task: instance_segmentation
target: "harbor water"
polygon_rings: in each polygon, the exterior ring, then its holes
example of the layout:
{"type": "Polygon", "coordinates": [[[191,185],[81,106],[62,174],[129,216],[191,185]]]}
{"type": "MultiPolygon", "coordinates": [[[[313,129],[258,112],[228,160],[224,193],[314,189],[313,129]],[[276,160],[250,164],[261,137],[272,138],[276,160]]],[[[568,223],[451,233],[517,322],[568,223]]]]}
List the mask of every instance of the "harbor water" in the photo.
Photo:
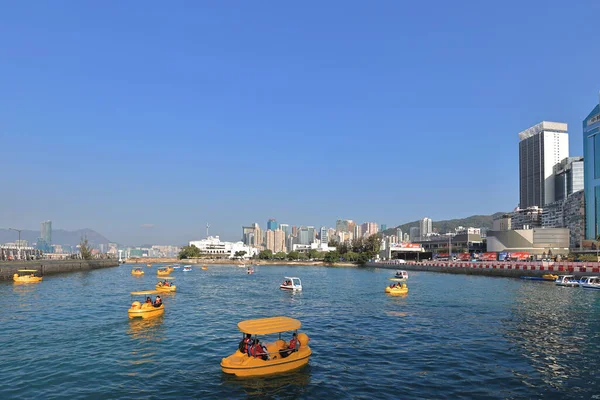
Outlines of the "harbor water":
{"type": "Polygon", "coordinates": [[[132,277],[130,264],[115,268],[49,276],[40,284],[18,285],[8,282],[0,283],[0,359],[3,365],[0,383],[0,398],[68,399],[120,398],[124,399],[223,398],[341,398],[358,399],[385,398],[600,398],[600,293],[576,288],[562,288],[550,283],[512,279],[409,271],[409,295],[397,298],[383,293],[394,271],[381,269],[306,267],[257,267],[254,276],[235,266],[209,266],[207,271],[195,266],[190,273],[177,268],[172,274],[178,292],[162,295],[166,308],[164,316],[147,320],[128,320],[127,310],[132,300],[129,292],[155,288],[157,266],[143,267],[145,276],[132,277]],[[300,319],[303,332],[309,336],[313,354],[307,367],[282,375],[255,378],[239,378],[221,373],[220,359],[234,352],[241,337],[236,324],[241,320],[279,315],[300,319]],[[294,294],[277,288],[286,275],[301,277],[304,290],[294,294]]]}

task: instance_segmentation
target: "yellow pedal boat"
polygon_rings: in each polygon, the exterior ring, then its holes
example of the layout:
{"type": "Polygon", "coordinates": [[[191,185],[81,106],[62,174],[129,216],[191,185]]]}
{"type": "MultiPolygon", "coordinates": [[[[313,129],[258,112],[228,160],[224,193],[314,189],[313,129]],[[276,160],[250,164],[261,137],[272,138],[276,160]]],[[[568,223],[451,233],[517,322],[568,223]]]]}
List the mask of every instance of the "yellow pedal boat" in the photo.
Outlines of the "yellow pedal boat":
{"type": "Polygon", "coordinates": [[[156,287],[156,291],[163,292],[175,292],[176,290],[176,286],[171,282],[176,278],[170,277],[166,277],[162,279],[166,280],[164,282],[160,281],[156,284],[155,289],[156,287]]]}
{"type": "Polygon", "coordinates": [[[408,288],[405,282],[400,286],[396,286],[392,288],[393,287],[387,286],[385,289],[385,293],[391,294],[394,295],[398,295],[407,294],[408,292],[408,288]]]}
{"type": "Polygon", "coordinates": [[[157,275],[160,276],[167,276],[172,272],[168,269],[166,268],[162,268],[157,270],[157,275]]]}
{"type": "Polygon", "coordinates": [[[137,268],[133,270],[132,269],[131,274],[136,276],[140,276],[144,274],[144,271],[142,269],[138,268],[137,268]]]}
{"type": "Polygon", "coordinates": [[[43,281],[43,277],[35,276],[35,273],[39,271],[36,270],[22,269],[23,270],[18,270],[19,273],[14,273],[13,278],[14,282],[19,283],[35,283],[43,281]]]}
{"type": "Polygon", "coordinates": [[[545,280],[551,281],[555,281],[557,280],[559,276],[557,275],[549,274],[545,274],[541,277],[545,280]]]}
{"type": "Polygon", "coordinates": [[[133,301],[128,311],[129,318],[151,318],[160,315],[164,314],[164,305],[161,300],[159,294],[161,293],[157,291],[140,291],[138,292],[131,292],[131,296],[142,296],[143,302],[137,301],[133,301]],[[152,302],[151,295],[157,295],[155,302],[152,302]],[[146,302],[149,297],[150,302],[146,302]],[[156,302],[160,299],[159,303],[156,302]]]}
{"type": "Polygon", "coordinates": [[[242,342],[234,354],[222,359],[221,366],[224,373],[233,374],[237,376],[254,376],[267,375],[285,372],[299,368],[307,364],[312,353],[308,343],[310,339],[306,334],[296,332],[301,326],[301,322],[292,318],[280,316],[276,317],[249,320],[238,322],[238,329],[245,334],[254,336],[254,340],[259,346],[257,335],[279,334],[279,338],[271,343],[263,344],[266,349],[265,356],[266,360],[260,357],[255,357],[241,351],[242,342]],[[292,336],[293,341],[297,337],[296,346],[286,343],[281,337],[281,332],[294,332],[296,336],[292,336]]]}
{"type": "Polygon", "coordinates": [[[146,267],[152,267],[152,264],[148,263],[147,265],[146,263],[146,267]]]}
{"type": "Polygon", "coordinates": [[[201,269],[204,270],[208,270],[208,266],[206,265],[202,265],[201,269]]]}

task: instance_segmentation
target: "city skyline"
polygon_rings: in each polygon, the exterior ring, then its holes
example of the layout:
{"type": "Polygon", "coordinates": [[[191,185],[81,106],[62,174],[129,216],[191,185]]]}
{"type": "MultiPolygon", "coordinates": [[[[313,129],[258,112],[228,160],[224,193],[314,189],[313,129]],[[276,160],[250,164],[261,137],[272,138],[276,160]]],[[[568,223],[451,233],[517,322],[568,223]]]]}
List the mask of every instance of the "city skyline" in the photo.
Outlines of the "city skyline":
{"type": "Polygon", "coordinates": [[[277,217],[282,221],[327,226],[343,216],[395,226],[427,216],[435,221],[511,210],[519,203],[518,160],[515,133],[544,120],[568,123],[570,154],[583,155],[582,122],[597,99],[599,55],[588,50],[596,47],[598,3],[592,1],[553,7],[544,2],[488,4],[439,4],[432,10],[428,5],[384,2],[373,5],[334,2],[329,4],[225,5],[190,4],[184,11],[151,1],[133,15],[130,6],[116,3],[100,8],[81,2],[63,6],[39,3],[37,13],[20,3],[6,4],[0,17],[0,35],[10,43],[5,54],[10,63],[0,64],[0,83],[8,95],[0,98],[0,136],[8,152],[2,157],[7,171],[2,182],[8,194],[0,200],[0,226],[36,230],[41,220],[51,220],[64,230],[91,228],[118,243],[179,243],[205,236],[204,223],[211,222],[210,234],[239,241],[239,224],[277,217]],[[542,8],[545,20],[561,20],[561,30],[539,30],[529,22],[538,19],[542,8]],[[268,150],[269,162],[247,164],[268,150]],[[559,54],[551,64],[538,54],[559,54]],[[469,174],[456,173],[470,165],[469,174]],[[300,181],[304,188],[289,190],[300,181]]]}

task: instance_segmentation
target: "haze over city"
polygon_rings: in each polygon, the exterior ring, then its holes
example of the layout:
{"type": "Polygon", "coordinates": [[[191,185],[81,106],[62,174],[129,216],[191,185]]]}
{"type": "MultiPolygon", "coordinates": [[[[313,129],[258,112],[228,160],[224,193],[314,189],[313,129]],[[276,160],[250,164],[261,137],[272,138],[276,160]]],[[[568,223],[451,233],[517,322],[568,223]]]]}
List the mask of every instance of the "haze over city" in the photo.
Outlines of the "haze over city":
{"type": "Polygon", "coordinates": [[[323,3],[220,3],[138,4],[72,2],[64,8],[47,1],[32,7],[17,2],[3,5],[0,20],[3,61],[0,65],[0,132],[3,166],[0,228],[39,229],[40,221],[52,220],[56,229],[92,228],[115,242],[131,244],[154,243],[183,243],[206,236],[205,223],[211,224],[210,232],[227,240],[240,240],[241,226],[273,218],[292,225],[333,226],[337,219],[375,221],[390,227],[427,216],[437,220],[512,210],[519,202],[518,133],[544,120],[568,123],[570,154],[582,154],[582,121],[598,99],[600,56],[597,51],[599,2],[533,2],[408,4],[394,1],[370,3],[340,1],[323,3]]]}

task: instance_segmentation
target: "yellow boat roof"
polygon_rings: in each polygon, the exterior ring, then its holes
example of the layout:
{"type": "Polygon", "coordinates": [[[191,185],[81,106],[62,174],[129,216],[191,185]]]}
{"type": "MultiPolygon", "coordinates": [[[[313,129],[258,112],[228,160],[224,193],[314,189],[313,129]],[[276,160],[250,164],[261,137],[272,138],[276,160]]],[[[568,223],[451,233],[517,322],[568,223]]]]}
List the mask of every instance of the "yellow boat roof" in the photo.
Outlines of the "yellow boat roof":
{"type": "Polygon", "coordinates": [[[38,272],[38,270],[28,269],[20,269],[17,271],[22,272],[38,272]]]}
{"type": "Polygon", "coordinates": [[[150,295],[157,294],[161,294],[163,293],[155,290],[149,290],[147,291],[141,291],[131,292],[131,295],[136,295],[134,296],[141,295],[150,295]]]}
{"type": "Polygon", "coordinates": [[[243,332],[256,335],[259,334],[267,334],[285,332],[299,329],[302,326],[300,321],[292,318],[281,316],[274,317],[241,321],[238,325],[239,330],[243,332]]]}

